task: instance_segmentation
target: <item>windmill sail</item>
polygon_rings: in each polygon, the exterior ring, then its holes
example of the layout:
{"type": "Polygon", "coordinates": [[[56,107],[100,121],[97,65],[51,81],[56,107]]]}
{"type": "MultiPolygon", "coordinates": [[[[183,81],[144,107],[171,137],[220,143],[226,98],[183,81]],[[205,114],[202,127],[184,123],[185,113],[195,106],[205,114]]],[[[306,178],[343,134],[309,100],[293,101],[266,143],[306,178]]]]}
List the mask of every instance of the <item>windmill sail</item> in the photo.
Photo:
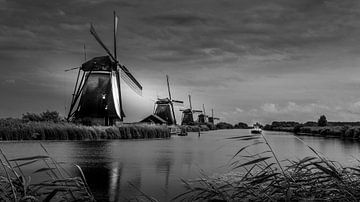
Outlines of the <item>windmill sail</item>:
{"type": "Polygon", "coordinates": [[[121,113],[120,102],[120,98],[119,94],[118,83],[116,75],[116,72],[112,71],[111,74],[111,79],[112,95],[115,108],[116,114],[119,116],[117,117],[122,117],[121,113]]]}
{"type": "Polygon", "coordinates": [[[124,82],[135,92],[139,95],[142,95],[142,87],[141,85],[128,70],[124,71],[123,67],[122,69],[121,67],[120,75],[124,82]]]}

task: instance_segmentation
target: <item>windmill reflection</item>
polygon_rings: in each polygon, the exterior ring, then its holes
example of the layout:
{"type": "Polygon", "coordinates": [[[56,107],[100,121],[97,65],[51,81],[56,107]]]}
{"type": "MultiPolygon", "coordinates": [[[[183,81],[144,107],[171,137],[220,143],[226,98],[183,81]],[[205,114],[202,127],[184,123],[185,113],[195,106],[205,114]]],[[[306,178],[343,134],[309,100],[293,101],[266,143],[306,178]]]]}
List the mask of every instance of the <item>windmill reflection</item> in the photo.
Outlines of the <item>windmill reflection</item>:
{"type": "Polygon", "coordinates": [[[141,189],[142,184],[141,177],[141,170],[139,169],[135,169],[131,168],[131,172],[126,172],[126,168],[123,162],[115,162],[111,164],[111,171],[109,177],[109,187],[108,191],[109,201],[114,202],[129,200],[129,199],[137,194],[137,192],[131,185],[130,187],[130,183],[134,186],[139,189],[141,189]],[[132,175],[127,175],[130,173],[132,175]]]}

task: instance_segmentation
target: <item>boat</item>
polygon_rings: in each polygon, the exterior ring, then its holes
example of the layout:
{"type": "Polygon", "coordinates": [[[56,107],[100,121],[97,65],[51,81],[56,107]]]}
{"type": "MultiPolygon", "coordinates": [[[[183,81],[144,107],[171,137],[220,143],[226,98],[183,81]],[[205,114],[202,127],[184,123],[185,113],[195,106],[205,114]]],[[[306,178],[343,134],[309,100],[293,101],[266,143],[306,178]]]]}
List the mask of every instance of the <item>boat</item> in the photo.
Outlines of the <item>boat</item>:
{"type": "Polygon", "coordinates": [[[251,128],[251,133],[254,134],[261,134],[262,133],[262,129],[256,126],[252,129],[251,128]]]}

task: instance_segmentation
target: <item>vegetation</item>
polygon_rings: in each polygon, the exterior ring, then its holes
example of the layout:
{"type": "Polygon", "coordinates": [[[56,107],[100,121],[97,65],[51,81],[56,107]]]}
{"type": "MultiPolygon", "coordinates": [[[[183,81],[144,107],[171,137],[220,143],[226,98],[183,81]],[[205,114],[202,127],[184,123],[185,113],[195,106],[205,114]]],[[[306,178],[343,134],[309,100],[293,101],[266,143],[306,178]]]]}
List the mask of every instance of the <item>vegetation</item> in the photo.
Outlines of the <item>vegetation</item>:
{"type": "Polygon", "coordinates": [[[249,129],[250,127],[249,128],[248,124],[241,122],[240,122],[236,124],[235,123],[234,128],[239,129],[249,129]]]}
{"type": "Polygon", "coordinates": [[[119,126],[86,126],[63,122],[57,122],[57,123],[50,121],[40,122],[28,121],[26,122],[20,119],[15,119],[10,118],[6,119],[0,119],[0,140],[87,140],[110,139],[128,139],[151,138],[166,138],[171,136],[166,126],[139,124],[126,124],[119,126]]]}
{"type": "Polygon", "coordinates": [[[309,121],[303,124],[297,122],[275,121],[270,125],[267,125],[263,128],[264,130],[279,131],[293,132],[298,135],[309,135],[313,136],[332,137],[336,137],[346,139],[360,139],[360,122],[327,122],[325,116],[320,116],[319,120],[320,125],[324,125],[326,122],[326,126],[318,126],[319,124],[318,122],[309,121]]]}
{"type": "Polygon", "coordinates": [[[279,131],[292,132],[294,131],[294,127],[301,125],[300,123],[292,121],[275,121],[270,125],[268,124],[263,127],[264,130],[270,130],[279,131]]]}
{"type": "Polygon", "coordinates": [[[23,113],[22,120],[25,122],[44,122],[42,121],[49,122],[60,122],[62,119],[57,111],[50,111],[48,110],[39,114],[26,112],[28,113],[24,114],[23,113]]]}
{"type": "Polygon", "coordinates": [[[80,176],[71,176],[61,165],[52,158],[51,158],[45,148],[41,145],[47,155],[42,155],[29,157],[19,158],[9,160],[5,155],[2,150],[0,150],[1,156],[0,161],[2,169],[0,184],[0,201],[6,201],[34,202],[37,201],[95,201],[95,200],[90,190],[80,167],[76,165],[74,166],[79,170],[80,176]],[[30,165],[38,168],[29,175],[25,175],[24,167],[30,166],[30,165]],[[42,175],[44,181],[35,183],[31,181],[32,175],[42,175]]]}
{"type": "MultiPolygon", "coordinates": [[[[294,160],[289,159],[280,161],[267,140],[263,135],[256,136],[252,135],[244,136],[230,138],[228,139],[243,141],[250,141],[247,146],[240,148],[237,153],[233,156],[231,165],[233,172],[216,177],[203,176],[199,179],[188,181],[183,181],[188,191],[174,198],[177,200],[180,199],[187,201],[360,201],[360,166],[352,167],[345,167],[337,162],[327,159],[310,146],[307,147],[313,152],[314,156],[309,156],[302,159],[294,160]],[[264,150],[254,154],[249,153],[249,148],[262,145],[266,146],[264,150]]],[[[304,143],[301,139],[297,139],[304,143]]]]}
{"type": "Polygon", "coordinates": [[[324,115],[320,116],[320,118],[318,120],[318,126],[323,127],[323,126],[327,126],[327,120],[325,116],[326,115],[324,115]]]}
{"type": "Polygon", "coordinates": [[[233,129],[234,127],[234,126],[228,123],[224,122],[220,122],[216,124],[216,128],[219,129],[233,129]]]}

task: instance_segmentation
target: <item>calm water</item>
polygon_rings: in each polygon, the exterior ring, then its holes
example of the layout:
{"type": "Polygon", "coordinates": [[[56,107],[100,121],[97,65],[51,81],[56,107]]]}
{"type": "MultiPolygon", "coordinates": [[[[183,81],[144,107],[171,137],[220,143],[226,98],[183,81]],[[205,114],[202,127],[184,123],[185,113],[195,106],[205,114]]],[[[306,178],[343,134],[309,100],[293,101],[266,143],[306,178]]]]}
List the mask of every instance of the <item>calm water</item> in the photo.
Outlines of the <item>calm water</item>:
{"type": "MultiPolygon", "coordinates": [[[[129,182],[148,194],[162,201],[167,201],[178,194],[184,191],[180,179],[196,178],[202,171],[209,175],[220,174],[229,171],[228,164],[233,154],[246,143],[225,138],[249,134],[249,130],[220,130],[203,133],[199,138],[197,133],[189,133],[189,136],[183,137],[175,136],[169,139],[149,140],[120,140],[92,142],[88,141],[70,142],[41,142],[58,162],[74,163],[80,165],[83,169],[89,184],[96,197],[99,201],[120,201],[125,198],[140,194],[130,186],[129,182]]],[[[331,159],[350,165],[356,163],[353,157],[360,158],[360,143],[355,141],[345,141],[338,139],[327,139],[316,137],[299,137],[305,142],[331,159]]],[[[303,143],[289,133],[271,132],[264,132],[266,137],[280,159],[289,158],[301,158],[312,154],[303,143]]],[[[38,142],[1,142],[0,146],[10,158],[21,157],[44,154],[38,142]]],[[[250,152],[260,152],[263,148],[255,148],[250,152]]],[[[36,173],[32,177],[36,179],[36,173]]]]}

